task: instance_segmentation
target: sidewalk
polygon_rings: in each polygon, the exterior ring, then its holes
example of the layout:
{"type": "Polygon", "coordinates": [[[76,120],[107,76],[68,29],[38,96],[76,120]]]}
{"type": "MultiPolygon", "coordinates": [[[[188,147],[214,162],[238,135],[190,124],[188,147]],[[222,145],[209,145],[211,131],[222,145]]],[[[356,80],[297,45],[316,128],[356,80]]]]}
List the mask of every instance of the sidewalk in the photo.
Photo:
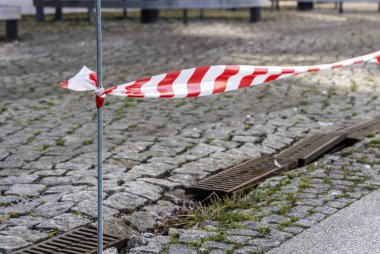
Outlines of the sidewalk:
{"type": "Polygon", "coordinates": [[[330,217],[313,227],[307,230],[286,242],[277,248],[267,252],[270,254],[295,254],[299,253],[306,254],[310,253],[315,254],[355,254],[376,253],[380,253],[380,212],[380,190],[377,190],[330,217]]]}

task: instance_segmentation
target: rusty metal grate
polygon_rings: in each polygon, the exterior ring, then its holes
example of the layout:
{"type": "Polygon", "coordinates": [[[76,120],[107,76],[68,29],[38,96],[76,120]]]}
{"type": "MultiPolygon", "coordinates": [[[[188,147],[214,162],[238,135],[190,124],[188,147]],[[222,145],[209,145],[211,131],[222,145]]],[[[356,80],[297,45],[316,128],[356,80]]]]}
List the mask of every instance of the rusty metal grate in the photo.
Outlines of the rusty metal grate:
{"type": "Polygon", "coordinates": [[[344,133],[339,133],[333,132],[324,134],[320,133],[314,134],[298,142],[289,148],[278,154],[275,158],[292,158],[298,160],[298,166],[303,166],[308,164],[324,154],[335,147],[341,143],[346,139],[347,135],[344,133]]]}
{"type": "MultiPolygon", "coordinates": [[[[80,228],[68,232],[61,235],[37,244],[15,252],[15,254],[55,254],[59,253],[66,254],[97,254],[97,229],[80,228]]],[[[127,245],[128,240],[127,238],[104,234],[104,241],[103,245],[104,249],[115,247],[119,249],[127,245]]]]}
{"type": "Polygon", "coordinates": [[[363,122],[341,130],[339,132],[347,134],[347,138],[355,141],[359,141],[371,134],[376,134],[380,132],[380,116],[379,116],[375,118],[375,119],[363,122]]]}
{"type": "Polygon", "coordinates": [[[255,186],[267,178],[282,171],[285,171],[297,167],[297,160],[293,159],[280,158],[276,158],[269,156],[265,156],[260,158],[247,161],[238,165],[206,178],[194,185],[186,188],[186,194],[189,194],[201,196],[207,196],[213,192],[223,195],[227,194],[231,194],[244,191],[255,186]]]}

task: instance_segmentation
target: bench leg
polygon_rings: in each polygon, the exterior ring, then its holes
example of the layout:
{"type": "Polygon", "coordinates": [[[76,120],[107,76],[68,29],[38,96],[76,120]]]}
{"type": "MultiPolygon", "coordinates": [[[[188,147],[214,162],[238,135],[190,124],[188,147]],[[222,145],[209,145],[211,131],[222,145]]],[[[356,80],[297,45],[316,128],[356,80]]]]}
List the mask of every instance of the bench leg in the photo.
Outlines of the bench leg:
{"type": "Polygon", "coordinates": [[[343,13],[344,12],[343,7],[343,2],[339,2],[339,13],[343,13]]]}
{"type": "Polygon", "coordinates": [[[42,7],[36,7],[36,18],[38,22],[42,22],[46,20],[45,19],[44,8],[42,7]]]}
{"type": "Polygon", "coordinates": [[[127,9],[128,8],[124,8],[123,11],[123,18],[126,19],[128,18],[127,9]]]}
{"type": "Polygon", "coordinates": [[[13,40],[17,38],[18,34],[17,20],[7,20],[6,23],[6,38],[9,40],[13,40]]]}
{"type": "Polygon", "coordinates": [[[312,10],[314,6],[313,7],[313,2],[298,2],[297,7],[298,10],[304,11],[308,10],[312,10]]]}
{"type": "Polygon", "coordinates": [[[378,8],[379,13],[380,11],[380,3],[379,1],[378,8]]]}
{"type": "Polygon", "coordinates": [[[185,9],[183,11],[183,24],[186,25],[188,24],[188,11],[189,10],[185,9]]]}
{"type": "Polygon", "coordinates": [[[62,21],[63,19],[63,15],[62,8],[60,7],[56,7],[55,12],[55,21],[62,21]]]}
{"type": "Polygon", "coordinates": [[[141,18],[140,16],[141,23],[153,23],[159,20],[159,10],[151,9],[142,9],[141,12],[141,18]]]}
{"type": "Polygon", "coordinates": [[[200,9],[199,12],[199,18],[202,19],[204,18],[204,9],[200,9]]]}
{"type": "Polygon", "coordinates": [[[88,19],[90,24],[91,22],[91,24],[95,22],[94,9],[95,8],[88,8],[88,19]]]}
{"type": "Polygon", "coordinates": [[[252,23],[259,22],[261,19],[261,7],[252,7],[254,8],[250,8],[250,22],[252,23]]]}

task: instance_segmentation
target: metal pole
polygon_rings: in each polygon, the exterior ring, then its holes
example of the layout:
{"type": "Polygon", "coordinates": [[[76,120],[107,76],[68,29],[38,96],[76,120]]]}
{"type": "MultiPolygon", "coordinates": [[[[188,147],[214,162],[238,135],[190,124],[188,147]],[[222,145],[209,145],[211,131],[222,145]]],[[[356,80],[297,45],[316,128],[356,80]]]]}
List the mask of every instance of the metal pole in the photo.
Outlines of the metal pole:
{"type": "MultiPolygon", "coordinates": [[[[103,209],[102,211],[103,203],[103,196],[102,198],[103,190],[103,178],[102,174],[103,162],[102,154],[103,132],[103,120],[102,109],[101,106],[98,110],[98,171],[98,231],[98,254],[103,254],[103,209]]],[[[96,25],[97,47],[97,72],[98,88],[102,88],[102,40],[101,17],[101,0],[96,0],[96,25]]]]}

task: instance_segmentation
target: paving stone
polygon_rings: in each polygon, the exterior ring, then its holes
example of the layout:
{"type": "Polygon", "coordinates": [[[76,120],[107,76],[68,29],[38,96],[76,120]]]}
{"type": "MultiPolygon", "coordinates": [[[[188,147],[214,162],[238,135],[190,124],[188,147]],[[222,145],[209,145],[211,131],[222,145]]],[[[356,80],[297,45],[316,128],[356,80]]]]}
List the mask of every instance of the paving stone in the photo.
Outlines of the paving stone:
{"type": "Polygon", "coordinates": [[[199,230],[182,230],[184,231],[180,231],[178,241],[182,243],[195,243],[200,241],[203,239],[213,236],[217,235],[218,234],[214,232],[210,232],[199,230]]]}
{"type": "Polygon", "coordinates": [[[31,228],[36,225],[40,223],[45,219],[41,217],[35,217],[27,215],[28,216],[22,216],[18,218],[12,218],[7,220],[7,224],[14,226],[22,226],[27,228],[31,228]]]}
{"type": "Polygon", "coordinates": [[[184,245],[174,244],[173,245],[169,245],[168,252],[168,254],[177,254],[181,253],[192,254],[197,254],[196,248],[184,245]]]}
{"type": "Polygon", "coordinates": [[[36,215],[43,217],[50,218],[57,216],[66,212],[70,210],[74,205],[74,203],[69,201],[65,202],[51,202],[43,204],[39,206],[35,209],[33,213],[36,215]]]}
{"type": "Polygon", "coordinates": [[[228,250],[228,251],[232,250],[235,246],[231,244],[222,243],[218,242],[210,241],[208,241],[206,242],[202,245],[208,249],[217,249],[228,250]]]}
{"type": "Polygon", "coordinates": [[[135,195],[127,193],[116,193],[111,196],[106,200],[104,201],[104,205],[105,205],[118,210],[128,212],[134,211],[137,208],[142,206],[148,202],[148,200],[142,197],[135,195]]]}
{"type": "Polygon", "coordinates": [[[279,246],[282,243],[278,241],[273,241],[269,239],[263,238],[256,238],[258,239],[254,239],[248,242],[248,244],[252,246],[257,248],[257,250],[265,251],[271,248],[279,246]]]}
{"type": "Polygon", "coordinates": [[[16,236],[25,240],[26,241],[34,243],[42,241],[47,239],[49,236],[47,233],[41,232],[35,230],[31,230],[26,227],[22,226],[14,226],[16,227],[12,227],[5,231],[2,231],[2,234],[13,236],[16,236]]]}
{"type": "MultiPolygon", "coordinates": [[[[97,217],[97,199],[88,199],[81,202],[77,205],[71,208],[71,211],[81,214],[84,214],[92,217],[95,218],[97,217]]],[[[110,217],[115,215],[119,213],[119,211],[115,209],[105,206],[103,208],[103,212],[104,216],[110,217]]]]}
{"type": "Polygon", "coordinates": [[[155,163],[150,163],[146,164],[138,165],[132,168],[128,173],[144,177],[153,177],[157,178],[165,174],[175,167],[173,165],[157,162],[153,162],[155,163]]]}
{"type": "Polygon", "coordinates": [[[40,183],[44,185],[51,186],[69,185],[71,184],[73,180],[72,177],[44,177],[46,178],[41,179],[40,183]]]}
{"type": "Polygon", "coordinates": [[[266,217],[265,217],[260,221],[263,223],[268,223],[272,224],[273,223],[278,224],[284,222],[288,222],[291,220],[288,218],[283,216],[277,215],[270,215],[266,217]]]}
{"type": "Polygon", "coordinates": [[[48,230],[56,228],[60,230],[67,231],[90,223],[91,221],[87,219],[73,214],[65,213],[53,218],[52,218],[37,225],[37,229],[46,230],[48,230]]]}
{"type": "Polygon", "coordinates": [[[166,190],[172,190],[181,186],[181,184],[163,179],[151,178],[138,178],[137,181],[142,181],[153,184],[160,186],[166,190]]]}
{"type": "Polygon", "coordinates": [[[312,210],[318,212],[328,215],[331,215],[337,212],[338,210],[334,208],[326,206],[321,206],[323,207],[317,207],[312,210]]]}
{"type": "Polygon", "coordinates": [[[239,245],[243,245],[247,243],[251,238],[252,240],[252,238],[247,236],[233,235],[229,235],[224,239],[229,243],[233,243],[239,245]]]}
{"type": "Polygon", "coordinates": [[[80,164],[68,162],[64,162],[66,163],[61,163],[57,164],[55,168],[57,169],[70,170],[87,170],[93,167],[92,166],[91,164],[80,164]]]}
{"type": "Polygon", "coordinates": [[[313,226],[313,225],[317,224],[317,221],[313,220],[302,219],[297,221],[294,224],[294,225],[306,228],[309,227],[313,226]]]}
{"type": "MultiPolygon", "coordinates": [[[[72,201],[77,203],[80,202],[87,200],[97,200],[97,191],[89,190],[79,190],[72,193],[66,194],[62,196],[61,200],[64,201],[72,201]]],[[[103,193],[103,196],[105,196],[105,193],[103,193]]]]}
{"type": "Polygon", "coordinates": [[[141,181],[131,181],[133,182],[128,182],[123,185],[124,188],[125,186],[125,191],[129,192],[130,193],[144,197],[152,201],[156,201],[157,200],[163,195],[160,194],[164,191],[161,187],[141,181]]]}
{"type": "Polygon", "coordinates": [[[0,251],[6,254],[10,253],[19,249],[24,248],[31,244],[31,243],[24,240],[18,237],[14,236],[10,236],[6,235],[4,236],[0,235],[0,251]]]}
{"type": "Polygon", "coordinates": [[[130,215],[126,216],[126,221],[128,221],[132,226],[136,228],[141,232],[143,232],[154,229],[157,225],[156,219],[148,212],[141,211],[139,212],[135,212],[130,215]]]}
{"type": "Polygon", "coordinates": [[[11,176],[4,178],[0,179],[0,185],[21,184],[27,184],[31,183],[35,181],[39,178],[37,175],[22,175],[20,176],[11,176]]]}
{"type": "Polygon", "coordinates": [[[292,226],[284,228],[283,227],[282,231],[292,234],[296,235],[302,232],[303,230],[304,232],[304,228],[300,227],[292,226]]]}
{"type": "Polygon", "coordinates": [[[5,193],[8,195],[18,195],[25,196],[36,197],[40,195],[41,191],[43,191],[45,187],[45,185],[39,184],[14,184],[16,185],[12,185],[10,189],[5,193]]]}

